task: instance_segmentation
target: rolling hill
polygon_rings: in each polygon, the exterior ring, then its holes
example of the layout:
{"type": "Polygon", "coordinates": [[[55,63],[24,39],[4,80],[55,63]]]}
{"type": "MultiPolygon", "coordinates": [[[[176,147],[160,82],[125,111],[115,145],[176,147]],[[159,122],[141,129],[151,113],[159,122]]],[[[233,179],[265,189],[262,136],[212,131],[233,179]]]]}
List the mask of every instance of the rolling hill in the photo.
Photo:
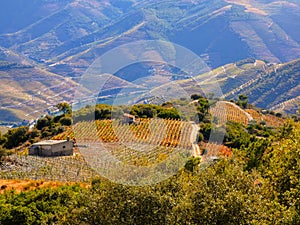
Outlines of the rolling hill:
{"type": "MultiPolygon", "coordinates": [[[[232,0],[212,0],[194,1],[190,0],[170,1],[105,0],[61,0],[30,0],[25,3],[20,0],[4,1],[0,11],[0,61],[22,65],[17,68],[1,69],[1,85],[10,92],[0,94],[2,120],[12,120],[23,119],[22,115],[26,115],[62,100],[72,101],[71,89],[75,89],[80,78],[97,58],[117,46],[140,40],[164,40],[173,42],[189,49],[198,55],[213,71],[194,78],[199,84],[206,84],[218,81],[225,98],[233,98],[242,93],[247,94],[251,103],[261,107],[291,112],[295,112],[299,94],[299,81],[297,73],[298,62],[293,60],[300,58],[300,29],[296,29],[300,24],[300,1],[232,0]],[[236,62],[249,58],[257,59],[256,63],[238,66],[236,62]],[[40,90],[47,89],[43,96],[30,93],[33,86],[40,90]],[[69,86],[56,86],[65,81],[70,76],[73,80],[69,86]],[[36,82],[36,77],[43,77],[43,81],[36,82]],[[38,100],[32,102],[33,97],[38,100]],[[55,97],[55,101],[48,100],[55,97]],[[292,70],[287,69],[291,66],[292,70]]],[[[133,66],[124,73],[120,72],[114,74],[103,95],[117,94],[124,87],[132,87],[134,91],[143,91],[158,87],[168,81],[164,76],[156,76],[152,77],[133,66]],[[143,84],[134,80],[143,78],[143,84]]],[[[188,93],[199,92],[199,87],[188,80],[179,83],[185,87],[188,93]]],[[[89,91],[84,94],[90,96],[89,91]]]]}
{"type": "MultiPolygon", "coordinates": [[[[52,73],[42,68],[28,64],[22,64],[5,61],[0,61],[0,74],[1,78],[0,89],[0,97],[1,101],[0,108],[0,121],[15,122],[26,119],[27,120],[34,119],[44,114],[48,108],[54,107],[57,103],[65,101],[72,103],[76,103],[76,101],[80,100],[89,102],[94,100],[94,98],[98,96],[86,87],[80,84],[80,80],[73,79],[52,73]]],[[[145,87],[127,81],[113,75],[108,74],[103,77],[105,81],[98,95],[101,96],[115,96],[122,90],[127,90],[127,92],[138,91],[143,91],[145,87]]]]}
{"type": "MultiPolygon", "coordinates": [[[[159,38],[177,43],[192,50],[200,56],[212,67],[216,67],[248,57],[252,57],[278,63],[293,60],[300,57],[299,32],[296,27],[300,17],[300,7],[298,1],[255,1],[251,0],[243,1],[226,0],[182,1],[138,1],[131,0],[123,1],[89,1],[85,0],[79,1],[59,1],[53,0],[36,2],[32,0],[26,6],[21,15],[16,14],[20,8],[13,9],[13,14],[2,13],[7,17],[1,24],[0,37],[0,46],[12,49],[43,65],[52,66],[49,70],[62,75],[78,76],[100,55],[112,48],[121,44],[143,39],[155,39],[159,38]],[[5,21],[13,16],[16,23],[13,27],[5,21]]],[[[12,3],[6,3],[8,8],[12,3]]],[[[20,1],[14,0],[15,4],[20,1]]]]}

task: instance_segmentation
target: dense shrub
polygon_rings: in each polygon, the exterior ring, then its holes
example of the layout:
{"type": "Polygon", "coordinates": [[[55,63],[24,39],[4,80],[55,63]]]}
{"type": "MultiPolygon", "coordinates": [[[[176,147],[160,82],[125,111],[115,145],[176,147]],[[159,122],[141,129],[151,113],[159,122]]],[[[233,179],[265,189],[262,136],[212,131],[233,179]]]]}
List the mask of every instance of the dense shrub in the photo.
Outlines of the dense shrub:
{"type": "Polygon", "coordinates": [[[10,148],[16,147],[20,145],[21,143],[25,142],[28,138],[28,127],[22,126],[22,127],[11,129],[3,136],[6,138],[6,142],[4,143],[4,147],[9,149],[10,148]]]}

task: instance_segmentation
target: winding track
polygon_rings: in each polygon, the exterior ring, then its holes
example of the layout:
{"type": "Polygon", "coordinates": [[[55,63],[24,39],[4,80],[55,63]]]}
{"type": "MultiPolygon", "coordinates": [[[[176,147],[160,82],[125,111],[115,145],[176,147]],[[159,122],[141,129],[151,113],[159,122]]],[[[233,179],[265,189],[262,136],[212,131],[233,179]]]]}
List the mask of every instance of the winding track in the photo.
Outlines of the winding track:
{"type": "Polygon", "coordinates": [[[197,143],[197,137],[199,129],[199,127],[196,123],[192,122],[190,122],[192,126],[192,130],[190,138],[190,143],[191,141],[193,149],[193,153],[192,155],[196,157],[201,157],[200,153],[200,149],[197,143]]]}

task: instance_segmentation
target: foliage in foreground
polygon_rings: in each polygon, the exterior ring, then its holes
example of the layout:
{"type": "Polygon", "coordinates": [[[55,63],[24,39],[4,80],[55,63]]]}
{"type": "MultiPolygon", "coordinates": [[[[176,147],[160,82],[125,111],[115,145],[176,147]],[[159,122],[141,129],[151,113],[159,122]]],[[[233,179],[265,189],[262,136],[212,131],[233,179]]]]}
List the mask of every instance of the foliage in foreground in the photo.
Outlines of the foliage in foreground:
{"type": "Polygon", "coordinates": [[[94,180],[91,188],[81,188],[77,186],[66,186],[53,189],[39,189],[18,194],[9,191],[0,196],[0,224],[136,224],[299,224],[300,206],[300,180],[299,176],[300,166],[300,152],[299,148],[300,134],[300,124],[289,123],[277,134],[265,140],[257,140],[247,146],[243,146],[235,151],[232,157],[207,166],[196,163],[191,163],[168,180],[152,186],[133,187],[115,184],[103,179],[94,180]]]}

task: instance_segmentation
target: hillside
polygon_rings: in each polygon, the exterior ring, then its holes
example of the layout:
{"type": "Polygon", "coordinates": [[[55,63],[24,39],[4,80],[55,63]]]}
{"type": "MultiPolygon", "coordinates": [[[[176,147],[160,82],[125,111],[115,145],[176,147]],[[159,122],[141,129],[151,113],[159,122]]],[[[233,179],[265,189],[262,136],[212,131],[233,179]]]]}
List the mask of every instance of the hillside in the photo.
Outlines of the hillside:
{"type": "Polygon", "coordinates": [[[296,60],[288,63],[273,65],[260,73],[260,74],[257,78],[241,88],[234,93],[230,92],[228,93],[227,98],[235,97],[240,94],[245,94],[249,97],[249,101],[253,104],[259,107],[264,108],[271,109],[269,108],[277,109],[277,111],[295,113],[298,108],[298,102],[300,102],[295,99],[299,98],[300,88],[300,74],[299,70],[300,66],[300,60],[296,60]],[[294,99],[294,101],[290,101],[290,107],[288,107],[288,104],[284,105],[280,108],[276,107],[276,106],[288,101],[294,99]]]}
{"type": "MultiPolygon", "coordinates": [[[[2,100],[1,105],[1,113],[2,121],[16,121],[27,119],[34,118],[43,114],[45,109],[56,104],[61,101],[66,101],[73,102],[76,100],[91,102],[96,96],[100,97],[99,102],[107,103],[111,104],[115,101],[124,102],[132,101],[137,102],[143,102],[145,98],[149,100],[155,96],[160,96],[164,95],[165,101],[181,96],[185,98],[187,94],[204,93],[207,95],[214,92],[215,86],[219,86],[222,91],[222,97],[229,99],[236,99],[239,94],[246,94],[249,98],[249,103],[253,104],[259,107],[274,110],[280,112],[295,113],[298,108],[299,88],[299,74],[300,60],[297,60],[282,64],[268,64],[262,61],[242,60],[235,63],[225,65],[210,72],[188,79],[176,81],[172,81],[170,76],[160,75],[147,75],[149,66],[137,68],[135,73],[131,73],[131,67],[121,71],[116,75],[126,78],[127,74],[138,75],[144,74],[145,77],[139,78],[132,83],[113,75],[105,75],[101,81],[97,77],[98,85],[101,85],[101,90],[96,89],[92,92],[78,86],[75,81],[82,81],[75,79],[73,80],[53,74],[30,64],[21,64],[4,61],[0,62],[0,72],[2,81],[0,95],[2,100]],[[74,99],[74,92],[77,91],[77,99],[74,99]]],[[[162,100],[157,99],[159,103],[162,100]]]]}
{"type": "MultiPolygon", "coordinates": [[[[107,1],[93,0],[71,1],[43,0],[39,1],[29,0],[26,5],[19,0],[14,0],[6,3],[1,9],[0,32],[0,60],[28,66],[33,68],[11,68],[9,73],[14,82],[10,82],[10,91],[15,91],[16,96],[12,93],[0,94],[2,105],[2,120],[23,120],[24,116],[37,110],[42,111],[49,106],[59,101],[73,101],[69,91],[78,84],[74,83],[69,87],[63,86],[56,88],[51,88],[68,77],[72,77],[73,81],[80,83],[80,78],[98,57],[110,50],[121,45],[140,40],[164,40],[173,42],[189,49],[198,55],[212,71],[184,82],[178,82],[189,95],[200,92],[194,81],[207,86],[205,92],[213,92],[208,84],[218,83],[222,90],[223,96],[228,99],[235,98],[241,93],[249,95],[249,101],[259,107],[294,113],[298,102],[299,81],[297,73],[298,61],[292,61],[300,58],[300,30],[295,28],[300,20],[300,6],[298,1],[275,1],[253,0],[237,1],[233,0],[175,1],[137,1],[133,0],[119,1],[107,1]],[[44,97],[29,93],[29,83],[23,85],[13,77],[14,72],[17,76],[26,76],[32,80],[41,73],[43,77],[54,76],[56,81],[33,83],[41,91],[45,88],[49,88],[44,97]],[[33,97],[39,106],[29,109],[24,103],[33,97]],[[256,63],[243,65],[240,61],[251,57],[257,59],[256,63]],[[60,96],[56,100],[45,103],[46,97],[60,96]],[[9,115],[4,116],[8,111],[9,115]]],[[[83,91],[85,100],[99,95],[105,103],[111,103],[118,93],[137,102],[146,99],[148,91],[153,96],[152,90],[171,82],[171,75],[164,76],[171,71],[166,72],[165,68],[156,70],[156,75],[148,72],[154,68],[148,64],[148,67],[130,65],[126,68],[120,68],[101,93],[91,93],[83,91]]],[[[0,77],[2,86],[6,88],[9,82],[6,76],[0,77]]],[[[145,50],[145,55],[157,55],[157,58],[161,57],[159,53],[145,50]]],[[[132,57],[130,52],[121,56],[132,57]]],[[[35,118],[43,113],[35,113],[35,118]]]]}
{"type": "Polygon", "coordinates": [[[240,123],[246,126],[253,120],[253,117],[248,113],[233,103],[224,101],[219,101],[215,105],[211,107],[209,112],[217,119],[217,123],[221,125],[222,124],[226,124],[227,121],[230,121],[240,123]]]}
{"type": "Polygon", "coordinates": [[[34,119],[45,113],[45,110],[49,107],[57,104],[62,101],[73,101],[73,93],[75,89],[84,93],[88,93],[88,91],[82,88],[78,88],[78,84],[70,79],[59,76],[37,67],[30,65],[17,64],[13,62],[8,62],[2,61],[0,64],[0,74],[1,78],[0,89],[0,97],[1,101],[0,110],[0,121],[6,121],[17,122],[15,121],[34,119]]]}
{"type": "Polygon", "coordinates": [[[184,88],[186,90],[190,92],[195,92],[195,81],[198,85],[198,91],[203,92],[206,94],[213,93],[213,89],[216,85],[221,87],[222,95],[218,96],[227,99],[237,99],[238,95],[243,94],[247,95],[249,98],[249,103],[253,104],[258,107],[275,110],[280,112],[295,113],[298,108],[300,85],[299,75],[300,59],[293,61],[280,64],[270,64],[262,61],[250,59],[245,59],[232,64],[228,64],[218,68],[208,73],[202,74],[191,79],[179,82],[184,88]]]}
{"type": "MultiPolygon", "coordinates": [[[[42,224],[55,222],[57,224],[154,224],[238,224],[242,221],[248,224],[297,224],[300,213],[299,206],[300,182],[298,174],[300,167],[298,160],[300,153],[298,144],[300,140],[300,122],[287,121],[283,127],[272,132],[264,125],[245,126],[239,123],[228,123],[226,127],[225,146],[207,142],[201,142],[202,157],[188,157],[182,167],[176,167],[178,163],[177,158],[165,163],[166,159],[161,150],[153,149],[159,161],[164,161],[156,165],[158,169],[151,180],[147,178],[147,170],[151,163],[157,163],[150,150],[140,148],[141,145],[131,145],[138,149],[119,148],[111,142],[117,139],[124,141],[139,139],[140,143],[150,146],[158,132],[152,135],[147,132],[150,118],[142,120],[140,124],[127,126],[121,123],[116,124],[115,134],[112,129],[113,121],[105,120],[97,120],[97,130],[92,128],[96,121],[85,121],[75,126],[81,140],[87,139],[89,144],[78,146],[84,158],[77,151],[74,156],[56,157],[25,156],[24,152],[1,158],[0,183],[0,224],[42,224]],[[101,164],[104,168],[95,172],[90,166],[92,161],[85,162],[90,156],[97,165],[101,164]],[[97,134],[108,146],[97,146],[94,138],[97,134]],[[255,135],[256,129],[262,129],[266,135],[264,137],[255,135]],[[103,151],[110,152],[103,160],[97,160],[103,151]],[[112,156],[118,157],[118,161],[110,168],[112,156]],[[146,185],[136,182],[141,178],[146,179],[146,185]],[[163,177],[163,172],[171,172],[171,176],[163,177]],[[129,166],[136,165],[123,170],[123,162],[129,166]],[[149,156],[148,160],[143,160],[144,156],[149,156]],[[122,183],[131,180],[126,185],[122,183]],[[230,149],[227,145],[235,146],[230,149]],[[82,181],[76,183],[69,181],[82,181]]],[[[167,138],[178,141],[178,126],[188,127],[190,123],[174,120],[156,120],[153,127],[160,130],[162,124],[167,126],[167,138]]],[[[189,140],[189,129],[184,129],[184,143],[189,140]]],[[[200,125],[202,132],[209,123],[202,121],[200,125]]],[[[259,116],[259,112],[248,110],[255,117],[259,116]]]]}
{"type": "MultiPolygon", "coordinates": [[[[49,72],[44,68],[34,64],[30,64],[32,61],[23,61],[23,58],[17,55],[13,55],[19,62],[23,62],[26,64],[18,63],[14,61],[0,61],[0,73],[1,79],[0,88],[1,86],[0,95],[1,102],[0,107],[0,121],[15,122],[25,120],[35,119],[45,114],[47,108],[54,107],[57,103],[66,101],[70,103],[76,103],[76,101],[81,100],[81,102],[94,100],[97,95],[80,83],[80,79],[74,79],[62,76],[49,72]]],[[[131,92],[144,91],[145,87],[127,81],[113,75],[106,74],[103,78],[102,88],[98,95],[103,97],[103,101],[107,101],[111,102],[114,96],[118,94],[120,90],[126,90],[131,92]]]]}
{"type": "MultiPolygon", "coordinates": [[[[24,8],[22,16],[17,14],[18,8],[11,9],[14,13],[9,15],[3,11],[3,17],[8,18],[2,21],[0,33],[0,46],[12,49],[45,66],[53,65],[48,70],[63,75],[78,76],[99,56],[113,47],[136,40],[161,38],[172,41],[190,49],[203,58],[210,66],[215,67],[252,56],[258,59],[263,59],[272,62],[286,62],[300,57],[299,34],[298,29],[292,29],[298,25],[300,8],[299,3],[254,1],[250,0],[241,2],[226,0],[203,1],[199,2],[189,1],[179,1],[175,3],[171,1],[99,1],[95,0],[91,1],[84,0],[80,1],[41,1],[37,3],[32,0],[24,8]],[[11,26],[7,24],[7,19],[14,16],[15,25],[11,26]]],[[[14,0],[13,3],[6,3],[8,7],[20,1],[14,0]]]]}

